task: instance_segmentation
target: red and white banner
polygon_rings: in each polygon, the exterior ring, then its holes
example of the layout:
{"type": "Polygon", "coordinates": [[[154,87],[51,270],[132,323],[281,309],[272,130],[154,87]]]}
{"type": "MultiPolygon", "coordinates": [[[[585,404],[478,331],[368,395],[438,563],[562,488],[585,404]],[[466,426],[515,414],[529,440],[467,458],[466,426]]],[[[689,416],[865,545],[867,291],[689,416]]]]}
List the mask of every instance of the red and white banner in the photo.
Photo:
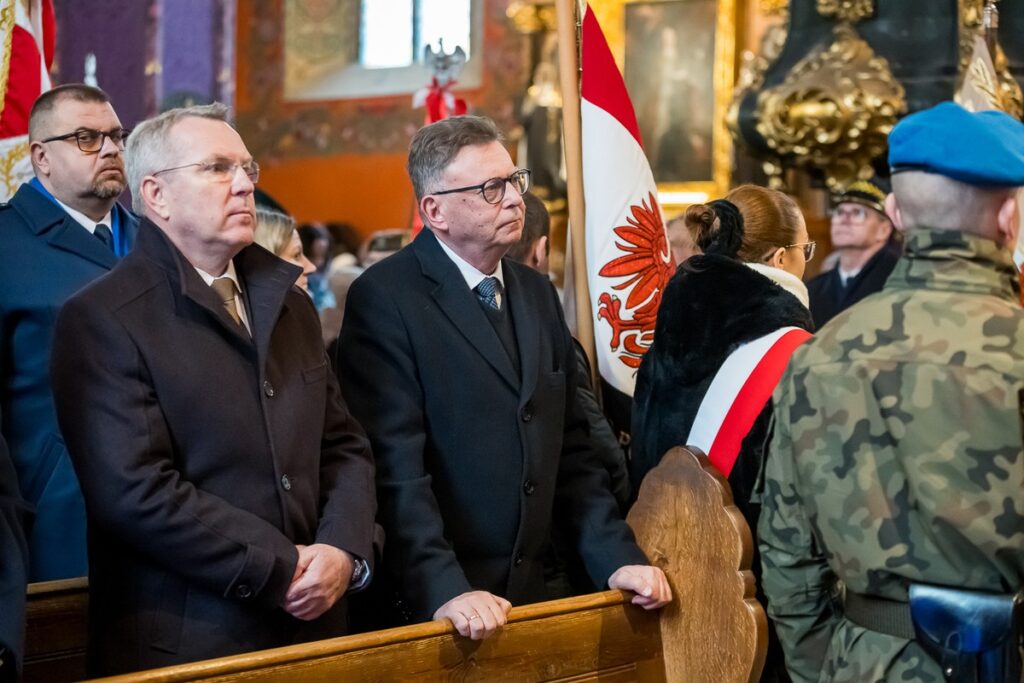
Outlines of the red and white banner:
{"type": "Polygon", "coordinates": [[[730,354],[713,379],[701,403],[685,444],[699,448],[708,455],[710,461],[725,477],[729,475],[739,454],[742,443],[770,398],[784,371],[793,352],[813,335],[797,327],[785,327],[742,345],[730,354]]]}
{"type": "Polygon", "coordinates": [[[21,184],[32,177],[28,143],[28,121],[31,108],[37,96],[53,87],[48,73],[53,62],[55,45],[55,23],[52,0],[0,0],[0,37],[4,51],[0,57],[0,151],[0,201],[7,201],[21,184]]]}
{"type": "Polygon", "coordinates": [[[622,77],[595,16],[588,5],[583,21],[582,34],[581,112],[584,192],[586,208],[586,251],[589,289],[595,317],[594,327],[599,373],[611,386],[632,397],[636,371],[653,338],[656,316],[663,289],[676,269],[668,242],[654,178],[644,153],[636,117],[622,77]]]}

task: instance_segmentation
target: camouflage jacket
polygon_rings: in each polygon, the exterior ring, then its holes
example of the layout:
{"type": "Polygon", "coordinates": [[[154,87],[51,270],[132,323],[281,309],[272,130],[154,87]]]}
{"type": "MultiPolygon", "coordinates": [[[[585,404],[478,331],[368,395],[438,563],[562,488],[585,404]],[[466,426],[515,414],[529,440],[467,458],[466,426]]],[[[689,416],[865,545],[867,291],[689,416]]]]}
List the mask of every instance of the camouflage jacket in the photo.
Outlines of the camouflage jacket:
{"type": "Polygon", "coordinates": [[[836,317],[795,354],[774,395],[776,424],[767,464],[759,532],[765,590],[794,681],[943,681],[938,667],[915,643],[864,629],[842,618],[840,588],[906,601],[908,581],[1004,592],[1024,586],[1024,457],[1022,450],[1021,396],[1024,391],[1024,313],[1018,299],[1019,286],[1010,253],[987,240],[950,231],[917,231],[883,290],[836,317]]]}

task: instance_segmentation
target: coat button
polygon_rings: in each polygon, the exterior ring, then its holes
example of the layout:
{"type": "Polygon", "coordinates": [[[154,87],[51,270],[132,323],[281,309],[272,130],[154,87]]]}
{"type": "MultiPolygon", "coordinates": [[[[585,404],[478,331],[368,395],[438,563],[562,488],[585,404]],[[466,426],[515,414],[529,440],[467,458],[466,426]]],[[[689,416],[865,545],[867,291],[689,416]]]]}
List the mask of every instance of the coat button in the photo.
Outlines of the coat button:
{"type": "Polygon", "coordinates": [[[241,599],[249,599],[252,595],[252,591],[250,587],[246,584],[239,584],[236,588],[236,595],[241,599]]]}
{"type": "Polygon", "coordinates": [[[513,562],[514,566],[518,567],[523,564],[523,556],[521,552],[517,552],[514,558],[513,562]]]}
{"type": "Polygon", "coordinates": [[[289,478],[286,474],[281,476],[281,484],[284,490],[289,491],[293,488],[289,478]]]}
{"type": "Polygon", "coordinates": [[[528,402],[523,408],[521,414],[521,418],[523,422],[530,422],[533,417],[532,402],[528,402]]]}
{"type": "Polygon", "coordinates": [[[531,480],[527,480],[523,486],[524,493],[529,496],[535,492],[535,484],[531,480]]]}
{"type": "Polygon", "coordinates": [[[274,388],[272,384],[269,380],[265,380],[263,384],[263,388],[264,392],[267,397],[273,397],[275,392],[274,393],[274,388]]]}

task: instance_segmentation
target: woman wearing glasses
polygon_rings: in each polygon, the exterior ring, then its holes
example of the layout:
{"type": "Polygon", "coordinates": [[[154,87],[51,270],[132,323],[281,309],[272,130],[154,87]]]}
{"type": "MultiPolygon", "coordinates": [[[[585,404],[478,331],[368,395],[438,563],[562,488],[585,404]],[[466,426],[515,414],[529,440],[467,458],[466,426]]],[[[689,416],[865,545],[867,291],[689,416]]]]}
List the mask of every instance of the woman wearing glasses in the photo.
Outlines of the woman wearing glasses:
{"type": "MultiPolygon", "coordinates": [[[[813,256],[815,243],[809,240],[805,221],[793,199],[780,192],[746,184],[730,192],[726,199],[689,207],[684,219],[702,253],[683,262],[666,287],[658,315],[653,344],[640,366],[633,405],[631,479],[635,493],[643,478],[672,446],[697,445],[728,479],[737,505],[754,531],[760,506],[750,501],[762,461],[771,412],[770,396],[792,351],[807,338],[812,327],[806,288],[801,280],[807,261],[813,256]]],[[[788,680],[777,640],[772,630],[764,681],[788,680]]],[[[761,574],[755,546],[754,571],[761,574]]]]}

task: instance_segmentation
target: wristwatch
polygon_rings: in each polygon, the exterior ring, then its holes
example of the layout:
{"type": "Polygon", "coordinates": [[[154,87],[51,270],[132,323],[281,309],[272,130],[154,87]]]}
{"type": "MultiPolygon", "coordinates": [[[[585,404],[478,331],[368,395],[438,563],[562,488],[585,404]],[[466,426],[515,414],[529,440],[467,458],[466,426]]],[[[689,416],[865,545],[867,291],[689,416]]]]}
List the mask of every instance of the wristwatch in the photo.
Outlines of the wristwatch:
{"type": "Polygon", "coordinates": [[[368,581],[370,572],[367,561],[361,558],[355,557],[354,564],[349,586],[349,590],[357,590],[363,588],[368,581]]]}

